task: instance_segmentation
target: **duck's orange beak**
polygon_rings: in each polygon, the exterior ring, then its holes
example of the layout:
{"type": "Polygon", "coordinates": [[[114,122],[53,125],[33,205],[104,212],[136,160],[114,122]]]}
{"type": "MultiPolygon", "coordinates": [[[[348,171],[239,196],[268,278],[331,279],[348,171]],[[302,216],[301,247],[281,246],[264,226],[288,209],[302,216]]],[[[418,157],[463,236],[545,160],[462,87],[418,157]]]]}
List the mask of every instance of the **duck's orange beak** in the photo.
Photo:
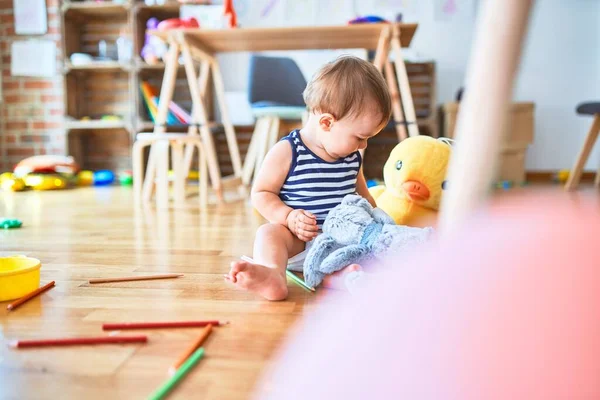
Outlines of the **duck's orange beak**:
{"type": "Polygon", "coordinates": [[[410,180],[403,183],[402,186],[403,190],[404,190],[409,198],[414,201],[425,201],[429,199],[430,193],[429,189],[425,185],[418,181],[414,180],[410,180]]]}

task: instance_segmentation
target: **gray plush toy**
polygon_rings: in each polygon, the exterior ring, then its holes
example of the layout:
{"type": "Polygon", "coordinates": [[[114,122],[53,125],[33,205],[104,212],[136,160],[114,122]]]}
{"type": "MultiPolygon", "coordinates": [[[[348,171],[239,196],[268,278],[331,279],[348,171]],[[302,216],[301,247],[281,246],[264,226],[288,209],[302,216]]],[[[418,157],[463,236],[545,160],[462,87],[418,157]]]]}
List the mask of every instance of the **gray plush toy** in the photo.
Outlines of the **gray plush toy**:
{"type": "Polygon", "coordinates": [[[396,225],[392,218],[379,208],[373,208],[367,200],[357,195],[347,195],[339,205],[330,211],[322,227],[323,233],[318,236],[310,248],[304,263],[303,270],[306,283],[311,287],[319,286],[325,276],[340,270],[351,264],[356,263],[362,264],[366,262],[380,260],[384,257],[396,252],[401,252],[428,240],[434,232],[433,228],[420,228],[396,225]]]}

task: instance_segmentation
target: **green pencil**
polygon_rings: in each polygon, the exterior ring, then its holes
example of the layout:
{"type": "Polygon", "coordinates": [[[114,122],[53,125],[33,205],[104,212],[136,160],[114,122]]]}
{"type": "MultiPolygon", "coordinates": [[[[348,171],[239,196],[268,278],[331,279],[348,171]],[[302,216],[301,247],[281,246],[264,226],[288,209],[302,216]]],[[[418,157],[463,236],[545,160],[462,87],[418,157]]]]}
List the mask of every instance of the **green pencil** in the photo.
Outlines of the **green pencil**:
{"type": "Polygon", "coordinates": [[[311,292],[315,292],[315,289],[308,286],[303,280],[298,277],[292,272],[290,270],[286,270],[286,275],[295,283],[306,290],[311,292]]]}
{"type": "Polygon", "coordinates": [[[201,347],[193,353],[179,369],[153,394],[149,398],[149,400],[159,400],[164,398],[179,382],[198,362],[202,358],[204,354],[204,349],[205,348],[201,347]]]}

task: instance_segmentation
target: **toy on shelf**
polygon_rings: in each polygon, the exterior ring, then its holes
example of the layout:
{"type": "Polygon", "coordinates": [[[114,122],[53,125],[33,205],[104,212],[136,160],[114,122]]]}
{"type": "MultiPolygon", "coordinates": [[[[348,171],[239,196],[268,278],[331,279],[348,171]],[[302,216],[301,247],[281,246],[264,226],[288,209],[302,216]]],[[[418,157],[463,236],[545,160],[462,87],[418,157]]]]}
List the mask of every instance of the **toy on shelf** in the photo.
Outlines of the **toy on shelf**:
{"type": "MultiPolygon", "coordinates": [[[[156,118],[158,107],[159,95],[158,90],[151,85],[146,81],[141,81],[140,86],[141,92],[145,107],[152,122],[154,122],[156,118]]],[[[174,125],[191,124],[191,115],[172,100],[169,105],[169,110],[167,118],[167,125],[174,125]]]]}
{"type": "Polygon", "coordinates": [[[237,16],[234,8],[233,1],[234,0],[224,0],[223,4],[224,6],[224,15],[226,22],[226,26],[229,28],[234,28],[238,27],[237,20],[237,16]]]}
{"type": "Polygon", "coordinates": [[[353,24],[372,23],[389,23],[389,21],[381,17],[375,16],[366,16],[362,17],[358,17],[349,21],[349,24],[353,24]]]}
{"type": "Polygon", "coordinates": [[[442,193],[447,187],[448,183],[445,179],[449,160],[451,153],[451,147],[447,138],[435,139],[428,136],[420,135],[407,138],[398,144],[392,151],[384,166],[384,185],[368,188],[379,207],[391,216],[397,224],[421,227],[432,225],[436,221],[442,193]]]}
{"type": "Polygon", "coordinates": [[[157,24],[157,29],[160,31],[164,31],[172,29],[185,28],[199,28],[200,26],[196,18],[192,17],[188,18],[172,18],[164,20],[157,24]]]}
{"type": "MultiPolygon", "coordinates": [[[[141,56],[146,63],[150,65],[155,65],[159,63],[167,52],[168,49],[166,44],[159,38],[150,34],[146,33],[145,38],[144,45],[141,50],[141,56]]],[[[147,30],[156,30],[158,26],[160,21],[156,18],[151,18],[147,20],[146,26],[147,30]]]]}

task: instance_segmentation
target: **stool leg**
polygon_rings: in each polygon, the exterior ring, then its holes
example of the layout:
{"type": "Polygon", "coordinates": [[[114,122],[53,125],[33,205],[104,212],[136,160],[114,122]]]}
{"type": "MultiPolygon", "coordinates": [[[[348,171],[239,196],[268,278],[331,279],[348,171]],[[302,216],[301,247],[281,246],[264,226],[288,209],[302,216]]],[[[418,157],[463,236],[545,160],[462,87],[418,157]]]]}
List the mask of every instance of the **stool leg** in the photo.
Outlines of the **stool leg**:
{"type": "Polygon", "coordinates": [[[267,144],[267,152],[276,144],[279,137],[279,135],[280,119],[277,117],[273,117],[271,123],[267,144]]]}
{"type": "Polygon", "coordinates": [[[200,204],[201,208],[206,208],[208,204],[208,166],[204,149],[200,143],[197,144],[199,155],[199,164],[198,168],[199,172],[199,196],[200,204]]]}
{"type": "Polygon", "coordinates": [[[258,146],[259,140],[259,134],[266,120],[262,117],[258,118],[255,124],[255,128],[252,134],[249,145],[244,161],[242,176],[242,180],[245,185],[250,185],[252,178],[253,173],[256,160],[258,146]]]}
{"type": "Polygon", "coordinates": [[[266,120],[261,129],[258,133],[257,142],[257,150],[256,159],[254,165],[254,176],[256,177],[258,174],[263,161],[266,155],[270,132],[271,132],[271,127],[275,120],[271,117],[265,117],[266,120]]]}
{"type": "Polygon", "coordinates": [[[569,178],[565,186],[565,190],[570,191],[576,189],[579,183],[586,162],[597,138],[600,131],[600,114],[596,114],[583,146],[579,154],[575,164],[569,176],[569,178]]]}
{"type": "Polygon", "coordinates": [[[158,143],[154,141],[151,145],[148,160],[146,172],[142,187],[142,201],[146,203],[150,201],[151,199],[155,184],[156,173],[156,169],[157,149],[158,143]]]}
{"type": "Polygon", "coordinates": [[[596,175],[594,185],[595,188],[600,189],[600,167],[599,167],[596,173],[596,175]]]}
{"type": "Polygon", "coordinates": [[[172,164],[174,178],[173,182],[174,202],[176,206],[182,206],[185,202],[185,186],[187,175],[184,175],[185,167],[183,163],[183,143],[174,140],[171,144],[172,164]]]}
{"type": "Polygon", "coordinates": [[[168,208],[169,198],[168,164],[169,158],[169,142],[165,140],[156,143],[157,147],[156,156],[156,202],[157,208],[162,209],[168,208]]]}
{"type": "Polygon", "coordinates": [[[149,143],[140,141],[135,141],[132,150],[133,177],[133,184],[134,200],[137,205],[140,202],[142,197],[143,169],[143,149],[149,143]]]}

